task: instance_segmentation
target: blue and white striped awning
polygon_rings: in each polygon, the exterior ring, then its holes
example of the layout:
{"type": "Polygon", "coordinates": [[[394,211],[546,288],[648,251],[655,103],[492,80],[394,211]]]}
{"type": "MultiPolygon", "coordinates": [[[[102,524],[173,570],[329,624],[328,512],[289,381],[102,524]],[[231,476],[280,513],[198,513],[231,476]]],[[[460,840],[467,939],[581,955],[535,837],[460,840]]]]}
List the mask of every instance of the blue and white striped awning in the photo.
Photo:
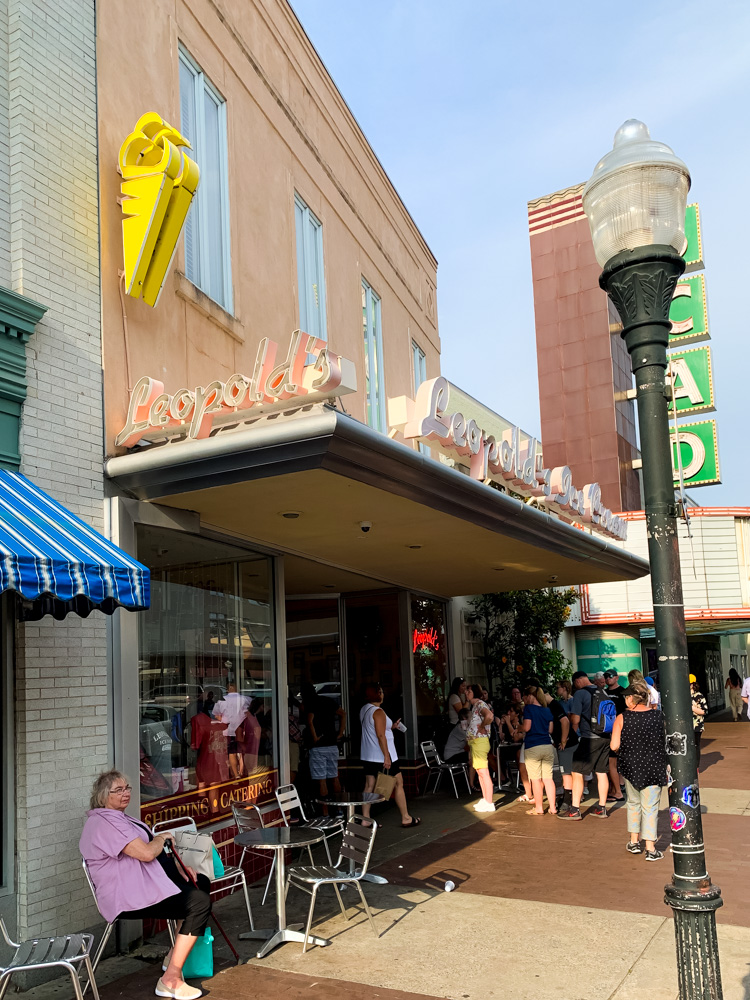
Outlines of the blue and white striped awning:
{"type": "Polygon", "coordinates": [[[94,607],[110,615],[119,606],[134,610],[143,610],[149,607],[150,579],[149,570],[105,538],[19,473],[0,470],[0,591],[17,591],[26,602],[34,602],[24,615],[26,619],[38,618],[47,613],[62,619],[71,610],[85,617],[94,607]]]}

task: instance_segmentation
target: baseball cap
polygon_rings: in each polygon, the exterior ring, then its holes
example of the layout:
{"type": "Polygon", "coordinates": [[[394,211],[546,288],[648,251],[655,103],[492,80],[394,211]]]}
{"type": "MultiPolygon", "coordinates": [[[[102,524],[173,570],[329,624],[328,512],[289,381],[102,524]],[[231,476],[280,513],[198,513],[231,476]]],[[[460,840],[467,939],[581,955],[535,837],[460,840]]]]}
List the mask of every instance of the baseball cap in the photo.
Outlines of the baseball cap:
{"type": "Polygon", "coordinates": [[[652,677],[648,675],[645,679],[646,684],[651,687],[655,686],[654,685],[654,681],[652,677]]]}
{"type": "Polygon", "coordinates": [[[697,683],[697,679],[695,675],[691,673],[690,675],[689,673],[689,683],[697,683]]]}
{"type": "Polygon", "coordinates": [[[618,677],[619,676],[617,671],[613,669],[609,669],[604,672],[603,676],[606,678],[618,677]]]}

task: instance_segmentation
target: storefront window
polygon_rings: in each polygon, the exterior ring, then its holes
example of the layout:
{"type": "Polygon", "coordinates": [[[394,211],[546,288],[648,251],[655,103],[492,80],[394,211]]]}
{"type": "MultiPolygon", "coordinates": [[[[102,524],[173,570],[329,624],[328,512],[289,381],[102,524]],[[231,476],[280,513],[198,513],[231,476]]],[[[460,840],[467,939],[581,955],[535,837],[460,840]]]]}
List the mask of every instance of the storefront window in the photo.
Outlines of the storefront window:
{"type": "Polygon", "coordinates": [[[413,597],[411,603],[411,635],[415,682],[418,730],[419,740],[432,740],[438,735],[443,721],[448,691],[448,666],[444,603],[437,600],[413,597]]]}
{"type": "Polygon", "coordinates": [[[140,719],[139,727],[141,807],[145,823],[187,814],[203,824],[230,813],[232,802],[267,798],[277,784],[277,761],[274,626],[272,602],[272,561],[267,557],[228,544],[175,531],[138,526],[138,557],[151,571],[151,608],[140,616],[139,649],[140,719]]]}

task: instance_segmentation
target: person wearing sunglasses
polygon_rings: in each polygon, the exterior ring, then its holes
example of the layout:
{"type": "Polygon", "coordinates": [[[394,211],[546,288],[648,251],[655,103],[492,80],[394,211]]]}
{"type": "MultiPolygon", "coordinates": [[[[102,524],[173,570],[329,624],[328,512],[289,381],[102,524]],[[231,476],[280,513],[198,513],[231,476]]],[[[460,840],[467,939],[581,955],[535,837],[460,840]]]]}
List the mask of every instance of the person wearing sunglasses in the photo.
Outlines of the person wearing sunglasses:
{"type": "Polygon", "coordinates": [[[197,1000],[203,992],[186,984],[182,975],[182,967],[198,937],[204,935],[211,909],[209,878],[188,868],[190,879],[178,868],[174,857],[169,833],[153,835],[148,827],[125,812],[130,802],[132,788],[127,777],[117,770],[110,770],[98,776],[93,785],[90,806],[80,839],[79,848],[92,880],[100,913],[109,923],[119,917],[130,919],[162,919],[178,921],[175,943],[166,960],[155,990],[156,996],[188,1000],[197,1000]]]}

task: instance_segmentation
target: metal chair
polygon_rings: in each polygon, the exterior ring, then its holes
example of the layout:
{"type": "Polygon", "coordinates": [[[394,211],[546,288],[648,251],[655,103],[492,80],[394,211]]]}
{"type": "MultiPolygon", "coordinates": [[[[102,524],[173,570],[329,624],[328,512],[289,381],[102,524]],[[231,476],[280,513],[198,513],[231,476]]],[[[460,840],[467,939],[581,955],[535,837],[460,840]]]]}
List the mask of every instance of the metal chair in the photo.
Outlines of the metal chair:
{"type": "MultiPolygon", "coordinates": [[[[250,930],[255,931],[245,873],[241,867],[232,865],[224,865],[224,875],[211,880],[210,896],[213,897],[224,892],[233,892],[241,887],[243,891],[250,930]]],[[[194,819],[187,817],[181,817],[173,820],[166,820],[155,824],[151,830],[154,834],[179,830],[187,830],[191,832],[198,832],[194,819]]]]}
{"type": "Polygon", "coordinates": [[[38,938],[21,942],[13,942],[8,934],[4,921],[0,917],[0,930],[5,941],[9,946],[15,949],[15,953],[7,966],[0,966],[0,1000],[6,995],[13,973],[60,967],[67,970],[71,977],[76,1000],[83,1000],[83,992],[80,980],[80,965],[84,965],[95,1000],[100,1000],[90,956],[94,940],[93,935],[84,933],[44,938],[38,938]]]}
{"type": "MultiPolygon", "coordinates": [[[[289,784],[278,787],[275,793],[279,809],[283,818],[285,826],[290,827],[289,816],[294,808],[299,810],[302,820],[300,827],[318,830],[323,833],[323,843],[329,864],[332,863],[328,840],[332,837],[342,833],[344,828],[344,819],[327,816],[314,817],[308,820],[295,785],[289,784]]],[[[310,846],[307,849],[311,865],[315,865],[310,846]]]]}
{"type": "MultiPolygon", "coordinates": [[[[101,939],[95,953],[92,964],[93,971],[96,970],[111,934],[119,918],[107,922],[101,939]]],[[[85,860],[81,862],[87,882],[95,903],[98,909],[98,904],[95,886],[92,877],[85,860]]],[[[174,945],[175,938],[174,921],[168,921],[167,924],[172,946],[174,945]]],[[[87,982],[83,990],[84,996],[88,989],[89,982],[87,982]]]]}
{"type": "Polygon", "coordinates": [[[347,823],[343,833],[339,856],[334,866],[294,866],[289,868],[286,886],[286,893],[292,885],[311,895],[311,902],[306,924],[303,946],[303,954],[305,953],[310,933],[317,893],[319,888],[324,885],[333,885],[341,911],[345,919],[349,920],[338,886],[352,884],[356,886],[363,906],[376,937],[380,936],[362,889],[361,882],[366,874],[378,825],[375,821],[367,820],[362,816],[355,814],[347,823]],[[344,861],[354,862],[354,870],[343,870],[344,861]],[[365,827],[365,822],[372,824],[365,827]]]}
{"type": "Polygon", "coordinates": [[[433,741],[426,741],[419,744],[421,751],[428,769],[427,781],[425,785],[424,794],[426,794],[431,778],[435,776],[435,784],[433,788],[433,795],[437,791],[443,776],[446,772],[450,777],[453,785],[455,797],[459,798],[455,778],[455,774],[462,774],[466,783],[467,791],[471,794],[467,771],[465,763],[447,763],[442,760],[433,741]]]}
{"type": "MultiPolygon", "coordinates": [[[[276,802],[270,802],[262,805],[232,803],[232,809],[233,817],[239,833],[279,826],[283,823],[282,815],[270,821],[268,819],[269,814],[278,812],[278,806],[276,802]]],[[[273,880],[276,861],[276,855],[274,851],[272,863],[268,876],[261,905],[265,905],[266,899],[273,880]]],[[[238,865],[244,871],[244,861],[247,853],[261,853],[265,857],[265,852],[254,852],[251,847],[244,847],[238,865]]]]}

